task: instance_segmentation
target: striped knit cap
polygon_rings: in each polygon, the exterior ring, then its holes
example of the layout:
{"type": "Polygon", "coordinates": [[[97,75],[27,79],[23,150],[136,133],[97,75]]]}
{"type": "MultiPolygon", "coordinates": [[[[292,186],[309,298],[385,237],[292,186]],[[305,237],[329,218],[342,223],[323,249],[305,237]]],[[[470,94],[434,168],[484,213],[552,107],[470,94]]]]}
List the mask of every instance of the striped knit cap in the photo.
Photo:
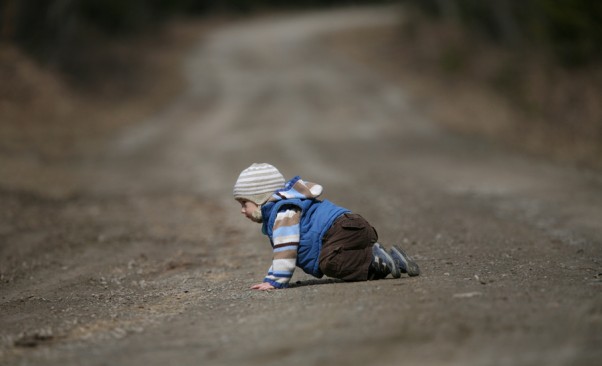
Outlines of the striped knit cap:
{"type": "Polygon", "coordinates": [[[259,205],[264,204],[276,190],[284,188],[285,180],[282,174],[272,165],[265,163],[255,163],[241,172],[234,186],[233,193],[235,199],[246,199],[259,205]]]}

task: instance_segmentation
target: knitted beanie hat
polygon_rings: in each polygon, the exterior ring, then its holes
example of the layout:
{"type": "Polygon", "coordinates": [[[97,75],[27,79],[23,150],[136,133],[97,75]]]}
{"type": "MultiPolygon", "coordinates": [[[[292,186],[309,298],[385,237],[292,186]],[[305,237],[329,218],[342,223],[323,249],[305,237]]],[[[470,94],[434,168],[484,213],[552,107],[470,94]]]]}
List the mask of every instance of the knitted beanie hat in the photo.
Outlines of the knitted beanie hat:
{"type": "Polygon", "coordinates": [[[258,205],[265,203],[276,190],[284,188],[285,180],[282,174],[272,165],[265,163],[255,163],[241,172],[234,186],[233,192],[234,198],[238,200],[245,199],[253,202],[258,205]]]}

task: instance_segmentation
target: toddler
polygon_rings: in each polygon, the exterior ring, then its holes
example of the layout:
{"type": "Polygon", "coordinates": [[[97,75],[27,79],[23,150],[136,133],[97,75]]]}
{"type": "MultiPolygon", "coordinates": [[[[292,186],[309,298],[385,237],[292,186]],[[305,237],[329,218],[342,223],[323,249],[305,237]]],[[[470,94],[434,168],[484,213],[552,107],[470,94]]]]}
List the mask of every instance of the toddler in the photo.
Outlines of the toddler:
{"type": "Polygon", "coordinates": [[[262,232],[269,237],[273,250],[273,261],[263,282],[250,288],[260,290],[268,290],[286,288],[297,266],[310,275],[320,278],[324,275],[346,281],[359,281],[383,279],[390,274],[395,278],[399,278],[403,272],[412,277],[421,274],[418,265],[399,247],[395,245],[387,252],[378,242],[377,232],[363,217],[333,203],[327,200],[318,199],[324,189],[320,185],[304,181],[298,175],[286,182],[281,173],[271,164],[254,164],[242,171],[235,184],[233,192],[234,197],[241,205],[241,213],[251,220],[262,224],[262,232]]]}

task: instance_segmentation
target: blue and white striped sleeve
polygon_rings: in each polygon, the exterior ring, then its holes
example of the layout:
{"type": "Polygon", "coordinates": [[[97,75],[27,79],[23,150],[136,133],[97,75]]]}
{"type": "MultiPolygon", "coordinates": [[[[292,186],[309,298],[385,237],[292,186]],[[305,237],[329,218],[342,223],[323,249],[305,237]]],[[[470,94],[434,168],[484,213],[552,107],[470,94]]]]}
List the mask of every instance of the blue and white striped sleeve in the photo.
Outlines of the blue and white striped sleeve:
{"type": "Polygon", "coordinates": [[[288,207],[278,212],[274,223],[272,239],[273,245],[273,260],[272,265],[268,271],[268,275],[264,278],[264,282],[268,282],[276,288],[283,288],[287,287],[296,267],[297,252],[300,239],[300,209],[295,207],[288,207]]]}

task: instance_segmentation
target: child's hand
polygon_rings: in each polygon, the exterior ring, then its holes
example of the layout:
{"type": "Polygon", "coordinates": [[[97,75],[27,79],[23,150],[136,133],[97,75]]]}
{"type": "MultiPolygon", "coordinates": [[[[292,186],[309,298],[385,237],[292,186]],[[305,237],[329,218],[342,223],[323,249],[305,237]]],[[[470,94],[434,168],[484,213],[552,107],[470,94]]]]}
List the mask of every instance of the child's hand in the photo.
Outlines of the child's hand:
{"type": "Polygon", "coordinates": [[[267,282],[262,282],[264,283],[257,284],[252,286],[251,289],[266,291],[272,290],[276,288],[267,282]]]}

